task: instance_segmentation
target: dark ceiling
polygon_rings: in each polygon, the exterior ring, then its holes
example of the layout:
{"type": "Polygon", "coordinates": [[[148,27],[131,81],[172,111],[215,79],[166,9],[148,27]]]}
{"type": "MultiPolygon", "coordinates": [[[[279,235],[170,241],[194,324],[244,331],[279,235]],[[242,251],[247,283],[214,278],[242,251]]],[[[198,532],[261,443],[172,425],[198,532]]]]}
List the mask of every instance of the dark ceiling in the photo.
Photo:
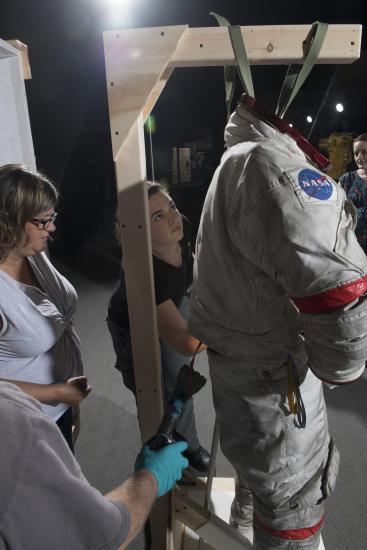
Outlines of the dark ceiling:
{"type": "MultiPolygon", "coordinates": [[[[108,123],[102,39],[102,30],[113,28],[106,18],[108,0],[13,0],[0,8],[0,37],[4,39],[17,38],[28,45],[33,79],[26,84],[33,136],[38,165],[58,182],[62,181],[81,133],[98,128],[107,141],[109,151],[108,123]]],[[[365,2],[353,0],[346,2],[323,2],[311,0],[307,2],[257,0],[256,2],[208,0],[137,0],[124,2],[120,0],[120,22],[116,25],[140,27],[183,24],[194,26],[212,26],[217,24],[209,12],[214,11],[228,18],[231,23],[244,25],[295,24],[310,23],[317,20],[333,23],[367,23],[367,11],[365,2]]],[[[190,137],[190,132],[196,126],[212,128],[220,144],[225,120],[223,74],[220,68],[177,70],[155,108],[158,125],[157,139],[164,134],[179,144],[190,137]]],[[[358,132],[367,130],[367,114],[365,108],[367,98],[366,59],[364,55],[356,64],[339,66],[330,95],[330,103],[325,104],[313,136],[314,141],[334,130],[358,132]],[[344,113],[337,117],[330,105],[334,100],[343,101],[346,107],[344,113]]],[[[287,116],[304,133],[308,130],[305,120],[306,114],[315,114],[323,98],[335,67],[329,66],[317,66],[287,116]]],[[[285,68],[281,67],[254,67],[253,75],[257,96],[272,107],[276,102],[285,68]]],[[[83,155],[82,146],[79,146],[79,154],[83,155]]]]}

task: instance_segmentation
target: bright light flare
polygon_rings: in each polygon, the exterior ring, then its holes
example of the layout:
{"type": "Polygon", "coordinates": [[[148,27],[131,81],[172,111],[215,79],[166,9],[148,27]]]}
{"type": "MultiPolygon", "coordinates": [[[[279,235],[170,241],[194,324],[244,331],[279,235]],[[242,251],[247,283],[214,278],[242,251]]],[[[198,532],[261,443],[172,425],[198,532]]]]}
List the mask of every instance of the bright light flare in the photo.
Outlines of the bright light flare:
{"type": "Polygon", "coordinates": [[[129,4],[129,0],[104,0],[105,3],[108,8],[115,9],[122,8],[122,9],[129,4]]]}
{"type": "Polygon", "coordinates": [[[306,118],[306,119],[308,123],[312,123],[313,120],[311,116],[309,114],[306,118]]]}
{"type": "Polygon", "coordinates": [[[105,15],[106,21],[109,25],[121,25],[129,27],[132,27],[131,20],[129,14],[128,8],[129,4],[129,0],[103,0],[106,7],[105,15]]]}
{"type": "Polygon", "coordinates": [[[342,112],[344,111],[344,107],[343,104],[339,103],[337,103],[335,107],[337,112],[341,113],[342,112]]]}

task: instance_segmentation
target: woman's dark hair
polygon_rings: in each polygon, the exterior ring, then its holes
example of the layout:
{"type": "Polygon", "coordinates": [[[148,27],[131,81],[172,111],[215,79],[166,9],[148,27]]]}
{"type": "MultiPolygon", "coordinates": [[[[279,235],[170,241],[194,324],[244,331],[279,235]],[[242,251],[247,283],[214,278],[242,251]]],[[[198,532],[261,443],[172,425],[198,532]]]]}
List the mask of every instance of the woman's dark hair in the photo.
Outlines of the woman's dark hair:
{"type": "Polygon", "coordinates": [[[159,183],[150,181],[147,181],[148,194],[148,198],[160,192],[163,192],[164,190],[164,189],[159,183]]]}
{"type": "MultiPolygon", "coordinates": [[[[164,187],[160,184],[156,182],[152,181],[148,181],[146,182],[148,193],[148,198],[149,198],[160,192],[165,192],[165,191],[164,187]]],[[[120,242],[120,232],[119,215],[118,208],[117,206],[115,217],[115,222],[114,231],[116,239],[120,242]]]]}
{"type": "Polygon", "coordinates": [[[367,142],[367,133],[363,133],[365,134],[362,134],[353,139],[353,144],[360,141],[367,142]]]}
{"type": "Polygon", "coordinates": [[[28,221],[42,212],[54,207],[57,201],[58,195],[56,188],[47,177],[40,173],[32,171],[23,165],[13,164],[0,166],[0,260],[5,259],[11,250],[20,246],[26,245],[25,226],[28,221]]]}

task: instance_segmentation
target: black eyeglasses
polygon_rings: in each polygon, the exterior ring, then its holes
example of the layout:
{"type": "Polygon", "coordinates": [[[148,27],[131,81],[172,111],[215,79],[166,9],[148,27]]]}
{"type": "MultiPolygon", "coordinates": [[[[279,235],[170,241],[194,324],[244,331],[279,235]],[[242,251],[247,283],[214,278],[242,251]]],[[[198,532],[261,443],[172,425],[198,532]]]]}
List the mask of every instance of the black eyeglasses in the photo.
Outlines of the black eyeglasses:
{"type": "Polygon", "coordinates": [[[31,218],[29,221],[33,224],[40,230],[44,229],[48,229],[50,225],[55,223],[58,214],[59,213],[55,212],[48,218],[43,220],[41,219],[35,218],[31,218]]]}

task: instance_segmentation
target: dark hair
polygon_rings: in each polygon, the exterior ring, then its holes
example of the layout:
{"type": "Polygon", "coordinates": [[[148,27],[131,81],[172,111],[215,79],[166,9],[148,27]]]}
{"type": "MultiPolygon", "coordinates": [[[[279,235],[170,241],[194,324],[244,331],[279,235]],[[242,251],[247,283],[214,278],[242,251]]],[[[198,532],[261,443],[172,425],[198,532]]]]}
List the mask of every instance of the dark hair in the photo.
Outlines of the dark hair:
{"type": "Polygon", "coordinates": [[[365,134],[362,134],[353,139],[353,144],[359,141],[367,142],[367,133],[363,133],[365,134]]]}
{"type": "Polygon", "coordinates": [[[13,164],[0,166],[0,260],[3,260],[9,253],[13,249],[26,244],[25,229],[26,223],[41,212],[54,207],[57,201],[58,194],[56,189],[49,179],[41,173],[32,171],[23,165],[13,164]]]}
{"type": "Polygon", "coordinates": [[[164,192],[164,190],[162,186],[158,183],[157,182],[147,181],[148,194],[148,198],[160,192],[164,192]]]}
{"type": "MultiPolygon", "coordinates": [[[[148,181],[146,182],[148,193],[148,198],[149,198],[160,192],[165,192],[165,190],[162,185],[158,183],[153,181],[148,181]]],[[[116,209],[114,231],[116,239],[120,242],[120,230],[119,217],[118,206],[116,209]]]]}

